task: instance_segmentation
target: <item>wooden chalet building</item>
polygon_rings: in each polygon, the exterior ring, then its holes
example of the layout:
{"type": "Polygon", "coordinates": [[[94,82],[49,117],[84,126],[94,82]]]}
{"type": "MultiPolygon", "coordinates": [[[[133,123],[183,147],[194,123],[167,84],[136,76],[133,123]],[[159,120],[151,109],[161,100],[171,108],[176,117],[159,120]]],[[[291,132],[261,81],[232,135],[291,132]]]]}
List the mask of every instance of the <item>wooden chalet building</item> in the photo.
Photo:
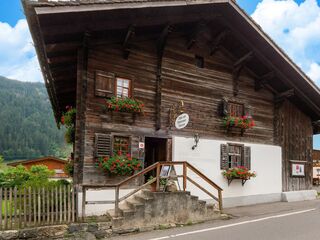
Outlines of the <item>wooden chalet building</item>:
{"type": "Polygon", "coordinates": [[[70,177],[64,172],[65,166],[68,162],[67,160],[61,159],[51,156],[45,156],[47,157],[43,157],[34,159],[29,159],[17,161],[10,162],[6,165],[9,166],[16,167],[20,165],[24,166],[26,169],[30,169],[33,166],[42,165],[48,167],[48,169],[54,171],[54,175],[50,178],[57,179],[67,179],[70,177]]]}
{"type": "Polygon", "coordinates": [[[302,71],[233,0],[114,0],[40,1],[23,0],[24,7],[57,123],[68,104],[77,109],[74,151],[75,172],[74,181],[78,184],[95,184],[109,183],[114,180],[106,176],[96,165],[96,158],[121,150],[140,159],[145,167],[159,161],[188,161],[197,167],[207,176],[223,188],[223,196],[227,204],[234,205],[280,200],[282,192],[312,189],[312,156],[313,134],[319,133],[320,107],[320,89],[302,71]],[[144,114],[105,111],[106,99],[113,96],[134,98],[144,103],[144,114]],[[257,177],[248,181],[243,185],[238,181],[228,182],[221,174],[222,170],[242,164],[257,172],[257,177]],[[238,128],[225,128],[223,119],[227,116],[238,117],[247,116],[255,120],[255,127],[242,131],[238,128]],[[179,129],[175,126],[176,117],[183,112],[189,115],[189,121],[186,127],[179,129]],[[296,177],[292,172],[293,166],[304,170],[304,174],[296,177]],[[193,149],[197,137],[201,138],[193,149]]]}

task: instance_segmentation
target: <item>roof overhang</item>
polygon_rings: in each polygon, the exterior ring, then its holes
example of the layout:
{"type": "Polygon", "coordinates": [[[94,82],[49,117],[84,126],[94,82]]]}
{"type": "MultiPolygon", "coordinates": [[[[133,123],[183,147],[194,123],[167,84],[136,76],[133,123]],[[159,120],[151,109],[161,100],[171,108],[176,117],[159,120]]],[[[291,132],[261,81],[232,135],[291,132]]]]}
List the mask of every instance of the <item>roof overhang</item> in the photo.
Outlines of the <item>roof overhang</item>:
{"type": "MultiPolygon", "coordinates": [[[[56,118],[59,119],[64,106],[75,102],[75,87],[77,75],[77,51],[82,45],[84,32],[104,32],[125,29],[130,25],[145,27],[170,23],[174,24],[186,21],[209,20],[220,16],[226,26],[232,30],[246,47],[252,50],[257,57],[269,68],[273,70],[287,88],[292,88],[295,92],[294,102],[300,106],[315,121],[320,120],[320,90],[312,80],[308,78],[305,74],[273,41],[233,0],[198,0],[194,1],[186,0],[168,0],[164,1],[154,0],[125,0],[121,1],[111,0],[71,1],[39,1],[23,0],[24,8],[33,38],[45,81],[56,118]]],[[[280,92],[283,86],[279,87],[280,92]]]]}

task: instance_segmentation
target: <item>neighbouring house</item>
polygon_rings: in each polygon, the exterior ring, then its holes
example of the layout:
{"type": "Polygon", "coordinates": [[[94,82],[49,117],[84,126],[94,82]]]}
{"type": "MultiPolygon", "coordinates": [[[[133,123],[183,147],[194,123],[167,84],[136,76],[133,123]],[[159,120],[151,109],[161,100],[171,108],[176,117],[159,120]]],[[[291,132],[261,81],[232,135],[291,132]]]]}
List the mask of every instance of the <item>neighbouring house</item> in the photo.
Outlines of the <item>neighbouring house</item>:
{"type": "MultiPolygon", "coordinates": [[[[114,176],[107,176],[97,165],[97,157],[111,156],[118,151],[130,154],[141,161],[144,168],[160,161],[188,161],[223,189],[224,206],[234,206],[265,202],[280,201],[285,192],[298,193],[301,189],[312,193],[312,157],[313,135],[320,132],[320,89],[233,0],[136,0],[111,1],[107,0],[77,1],[34,1],[24,0],[24,8],[56,119],[59,123],[67,105],[77,109],[75,128],[74,155],[74,184],[108,184],[120,181],[114,176]],[[240,165],[256,172],[257,176],[246,181],[228,181],[221,172],[240,165]],[[144,103],[136,112],[129,107],[120,108],[117,102],[127,98],[134,99],[144,103]]],[[[202,199],[209,198],[191,184],[186,188],[202,199]]],[[[143,183],[143,179],[131,186],[143,183]]],[[[206,184],[198,183],[206,189],[206,184]]],[[[201,180],[195,176],[196,182],[201,180]]]]}
{"type": "Polygon", "coordinates": [[[21,165],[28,169],[29,169],[33,166],[38,165],[43,165],[48,167],[48,169],[54,171],[54,176],[52,176],[52,179],[65,179],[69,178],[67,174],[64,172],[64,168],[67,163],[67,160],[65,160],[50,156],[46,156],[48,157],[43,157],[34,159],[24,160],[11,162],[6,165],[14,167],[21,165]]]}
{"type": "Polygon", "coordinates": [[[320,150],[318,150],[314,149],[313,152],[313,184],[318,185],[320,185],[320,150]]]}

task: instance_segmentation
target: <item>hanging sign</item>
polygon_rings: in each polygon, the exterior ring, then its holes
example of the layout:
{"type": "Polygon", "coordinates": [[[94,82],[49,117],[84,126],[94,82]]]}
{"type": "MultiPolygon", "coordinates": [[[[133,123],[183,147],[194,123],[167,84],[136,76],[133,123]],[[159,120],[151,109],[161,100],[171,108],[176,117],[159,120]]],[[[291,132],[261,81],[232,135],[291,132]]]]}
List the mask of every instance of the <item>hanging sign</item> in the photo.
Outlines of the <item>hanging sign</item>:
{"type": "Polygon", "coordinates": [[[189,121],[189,115],[186,113],[182,113],[184,114],[181,114],[176,118],[175,123],[175,127],[178,129],[182,129],[186,127],[188,125],[189,121]]]}

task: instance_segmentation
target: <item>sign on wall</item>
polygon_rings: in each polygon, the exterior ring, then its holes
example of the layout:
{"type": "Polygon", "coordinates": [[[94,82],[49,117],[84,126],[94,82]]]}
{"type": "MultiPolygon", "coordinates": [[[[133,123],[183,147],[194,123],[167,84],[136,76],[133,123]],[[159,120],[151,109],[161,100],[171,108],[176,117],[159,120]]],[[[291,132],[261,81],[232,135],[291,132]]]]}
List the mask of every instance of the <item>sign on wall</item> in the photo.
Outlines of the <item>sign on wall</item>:
{"type": "Polygon", "coordinates": [[[292,177],[304,177],[305,175],[305,164],[297,163],[292,163],[292,177]]]}
{"type": "Polygon", "coordinates": [[[139,149],[144,149],[145,147],[145,143],[143,142],[139,142],[139,149]]]}
{"type": "Polygon", "coordinates": [[[189,121],[189,115],[186,113],[182,113],[184,114],[180,114],[176,119],[175,123],[175,127],[178,129],[182,129],[186,127],[188,125],[189,121]]]}

